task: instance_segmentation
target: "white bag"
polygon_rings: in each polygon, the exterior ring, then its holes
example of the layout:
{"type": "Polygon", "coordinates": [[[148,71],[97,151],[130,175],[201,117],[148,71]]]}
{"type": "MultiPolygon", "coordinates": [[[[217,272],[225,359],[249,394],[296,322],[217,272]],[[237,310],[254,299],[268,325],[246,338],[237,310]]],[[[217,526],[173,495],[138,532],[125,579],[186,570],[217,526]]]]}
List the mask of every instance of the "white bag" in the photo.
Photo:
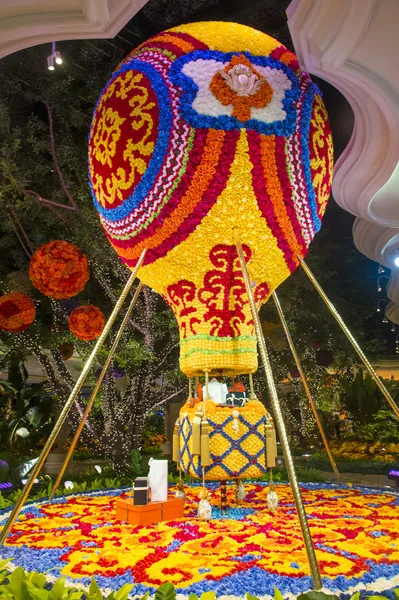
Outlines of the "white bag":
{"type": "MultiPolygon", "coordinates": [[[[208,385],[208,392],[211,399],[217,404],[224,404],[226,400],[226,396],[228,391],[227,384],[219,382],[216,378],[212,378],[208,385]]],[[[205,399],[206,393],[206,386],[203,386],[203,396],[205,399]]]]}
{"type": "Polygon", "coordinates": [[[168,498],[168,460],[155,460],[150,457],[149,464],[150,467],[148,477],[151,490],[151,501],[158,501],[165,502],[168,498]]]}

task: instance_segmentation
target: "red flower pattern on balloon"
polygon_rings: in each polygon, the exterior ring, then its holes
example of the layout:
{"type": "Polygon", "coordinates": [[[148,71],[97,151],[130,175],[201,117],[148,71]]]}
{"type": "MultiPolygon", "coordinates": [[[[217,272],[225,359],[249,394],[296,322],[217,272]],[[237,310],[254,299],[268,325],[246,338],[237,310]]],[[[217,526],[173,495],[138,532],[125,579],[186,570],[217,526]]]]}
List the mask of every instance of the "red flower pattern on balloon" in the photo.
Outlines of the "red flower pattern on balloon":
{"type": "MultiPolygon", "coordinates": [[[[204,278],[204,286],[198,291],[198,298],[207,308],[203,317],[205,321],[210,321],[211,327],[210,335],[216,335],[224,337],[240,335],[240,324],[245,322],[244,305],[248,303],[242,272],[239,261],[236,247],[219,244],[212,249],[209,255],[210,260],[215,268],[207,272],[204,278]]],[[[251,250],[244,244],[243,251],[246,262],[251,258],[251,250]]]]}
{"type": "Polygon", "coordinates": [[[88,305],[86,306],[81,306],[72,311],[68,319],[68,325],[70,330],[77,338],[85,341],[89,341],[98,338],[104,329],[105,319],[103,312],[97,307],[93,305],[88,305]]]}
{"type": "Polygon", "coordinates": [[[31,299],[27,296],[19,292],[11,292],[0,297],[0,329],[9,332],[18,332],[27,329],[34,321],[36,314],[36,309],[31,299]]]}

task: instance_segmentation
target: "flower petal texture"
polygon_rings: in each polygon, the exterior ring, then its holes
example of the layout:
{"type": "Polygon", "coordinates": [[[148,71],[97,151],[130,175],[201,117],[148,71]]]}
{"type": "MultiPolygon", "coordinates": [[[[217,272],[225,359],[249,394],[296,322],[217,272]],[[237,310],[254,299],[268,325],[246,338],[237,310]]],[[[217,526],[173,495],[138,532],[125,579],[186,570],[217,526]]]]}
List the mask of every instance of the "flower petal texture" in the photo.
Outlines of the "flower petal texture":
{"type": "Polygon", "coordinates": [[[33,322],[35,320],[36,312],[35,306],[30,298],[21,292],[11,292],[0,297],[0,329],[9,332],[18,332],[27,329],[33,322]]]}
{"type": "Polygon", "coordinates": [[[90,341],[99,337],[103,330],[105,325],[105,316],[99,308],[93,305],[88,305],[84,306],[80,306],[74,310],[72,312],[68,318],[68,325],[71,332],[79,339],[86,341],[90,341]]]}
{"type": "Polygon", "coordinates": [[[49,297],[55,299],[67,299],[73,297],[83,290],[89,278],[89,267],[87,258],[78,247],[68,242],[61,240],[56,240],[47,243],[39,247],[34,253],[31,260],[29,268],[29,276],[33,284],[40,292],[49,297]]]}
{"type": "MultiPolygon", "coordinates": [[[[88,587],[93,575],[106,596],[126,583],[133,583],[132,596],[142,596],[148,589],[151,595],[157,586],[170,581],[176,586],[178,597],[184,600],[192,593],[214,592],[221,599],[245,597],[246,592],[264,599],[273,598],[274,587],[280,589],[284,597],[295,597],[313,588],[307,559],[290,485],[281,483],[275,487],[280,503],[274,514],[266,507],[269,485],[245,483],[246,500],[237,506],[234,485],[227,486],[227,512],[221,514],[219,485],[207,484],[213,519],[206,523],[196,518],[202,485],[185,486],[187,498],[184,518],[152,525],[136,526],[116,520],[116,500],[132,492],[113,490],[88,494],[59,497],[53,503],[41,502],[25,506],[0,552],[0,558],[12,557],[15,565],[30,570],[48,572],[48,577],[66,576],[70,582],[88,587]]],[[[399,528],[397,516],[399,497],[395,491],[355,487],[342,488],[333,484],[304,484],[301,489],[322,577],[323,591],[346,594],[341,598],[350,598],[355,591],[378,593],[397,586],[399,555],[397,543],[399,528]]],[[[4,524],[9,508],[0,515],[0,525],[4,524]]]]}
{"type": "Polygon", "coordinates": [[[330,193],[333,165],[332,139],[327,114],[317,87],[306,73],[301,72],[295,55],[273,38],[246,26],[233,23],[203,22],[181,26],[159,33],[136,48],[117,68],[101,95],[94,113],[89,142],[89,177],[93,198],[104,232],[123,262],[133,269],[144,247],[148,250],[139,274],[143,282],[162,295],[173,309],[179,325],[181,345],[180,367],[189,376],[209,373],[230,375],[254,372],[257,367],[256,343],[250,309],[235,246],[237,239],[243,244],[258,306],[295,270],[320,226],[330,193]]]}

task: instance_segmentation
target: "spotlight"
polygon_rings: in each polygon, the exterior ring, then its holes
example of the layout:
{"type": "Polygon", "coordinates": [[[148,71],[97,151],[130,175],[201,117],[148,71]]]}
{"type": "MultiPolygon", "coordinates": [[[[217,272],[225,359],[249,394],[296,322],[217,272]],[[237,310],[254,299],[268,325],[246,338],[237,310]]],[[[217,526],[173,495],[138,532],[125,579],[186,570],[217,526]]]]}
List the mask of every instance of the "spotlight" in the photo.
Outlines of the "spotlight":
{"type": "Polygon", "coordinates": [[[55,69],[54,62],[54,57],[55,56],[51,55],[47,57],[47,62],[48,68],[51,72],[52,71],[55,69]]]}
{"type": "Polygon", "coordinates": [[[377,291],[380,292],[382,291],[381,279],[387,279],[389,283],[389,279],[391,279],[386,275],[381,275],[378,277],[377,284],[377,291]]]}
{"type": "Polygon", "coordinates": [[[399,267],[399,255],[394,259],[394,263],[396,267],[399,267]]]}
{"type": "Polygon", "coordinates": [[[63,64],[63,60],[60,52],[56,50],[56,46],[55,42],[52,42],[52,50],[51,55],[47,57],[47,59],[48,69],[52,71],[55,69],[55,63],[59,65],[63,64]]]}

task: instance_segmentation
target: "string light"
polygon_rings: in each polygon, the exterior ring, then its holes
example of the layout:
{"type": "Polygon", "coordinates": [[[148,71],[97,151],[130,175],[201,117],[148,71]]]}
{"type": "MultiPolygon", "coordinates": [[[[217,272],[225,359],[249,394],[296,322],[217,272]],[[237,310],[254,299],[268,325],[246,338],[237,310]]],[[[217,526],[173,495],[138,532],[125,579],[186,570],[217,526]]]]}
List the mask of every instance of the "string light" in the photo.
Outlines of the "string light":
{"type": "Polygon", "coordinates": [[[386,303],[390,302],[386,299],[380,299],[377,304],[377,308],[376,310],[377,312],[381,312],[381,309],[380,304],[382,302],[388,302],[386,303]]]}
{"type": "Polygon", "coordinates": [[[384,267],[380,264],[379,263],[378,272],[379,276],[380,274],[385,273],[385,271],[384,267]]]}
{"type": "Polygon", "coordinates": [[[396,337],[396,343],[395,341],[396,349],[396,353],[399,354],[399,333],[396,337]]]}
{"type": "Polygon", "coordinates": [[[384,278],[388,279],[389,282],[389,277],[386,275],[381,275],[378,277],[377,284],[377,291],[380,292],[382,291],[382,286],[381,288],[380,280],[384,278]]]}

